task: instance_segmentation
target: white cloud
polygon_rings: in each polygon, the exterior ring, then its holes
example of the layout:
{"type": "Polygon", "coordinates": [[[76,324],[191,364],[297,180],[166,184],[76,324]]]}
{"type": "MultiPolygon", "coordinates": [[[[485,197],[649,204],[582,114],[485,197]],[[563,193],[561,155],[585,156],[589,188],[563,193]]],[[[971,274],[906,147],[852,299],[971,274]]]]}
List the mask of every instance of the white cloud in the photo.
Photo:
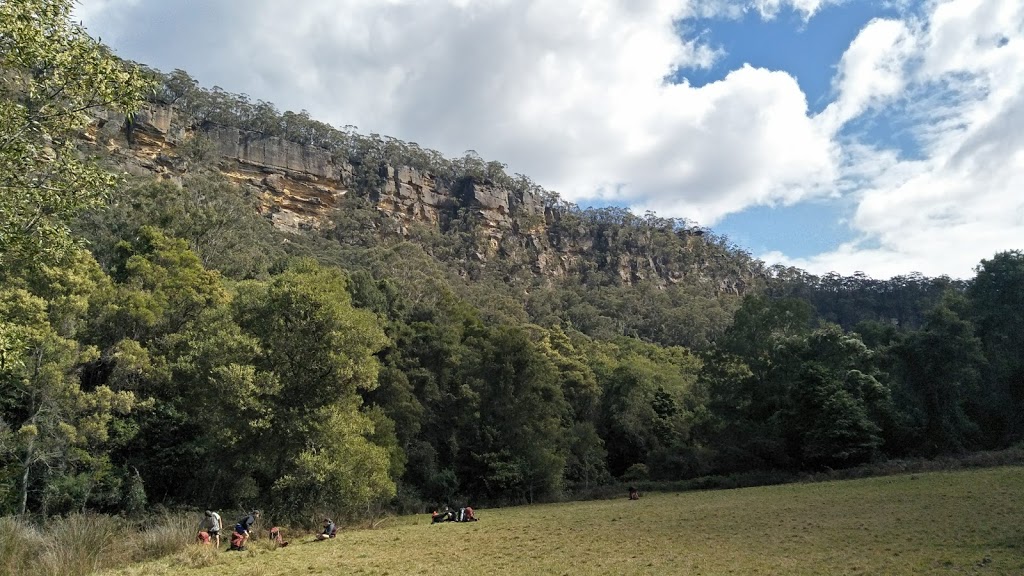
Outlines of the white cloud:
{"type": "Polygon", "coordinates": [[[231,4],[225,0],[168,7],[160,3],[121,5],[109,1],[91,10],[89,23],[108,37],[112,27],[121,50],[163,69],[183,67],[205,84],[213,83],[294,109],[307,108],[315,117],[409,140],[455,155],[471,148],[492,159],[498,159],[572,200],[601,198],[713,224],[719,217],[757,203],[792,202],[817,192],[834,177],[837,152],[808,115],[805,96],[789,74],[744,67],[705,87],[666,84],[664,78],[679,68],[710,67],[719,53],[699,41],[681,38],[674,23],[701,7],[673,0],[593,2],[583,0],[537,1],[425,2],[305,1],[299,11],[292,5],[270,0],[231,4]]]}
{"type": "Polygon", "coordinates": [[[764,255],[767,260],[784,262],[822,273],[833,269],[846,274],[860,269],[882,278],[915,270],[927,274],[969,277],[979,261],[999,251],[1024,247],[1024,5],[1014,0],[955,0],[931,5],[920,22],[886,24],[889,34],[879,34],[878,21],[865,28],[844,57],[843,73],[847,62],[879,62],[879,54],[884,65],[853,66],[862,73],[842,76],[841,90],[834,106],[847,110],[838,114],[839,118],[857,116],[869,106],[899,96],[903,101],[888,112],[910,115],[922,146],[923,159],[899,160],[890,152],[846,146],[848,162],[843,175],[868,183],[857,192],[859,203],[850,225],[861,235],[859,240],[811,258],[793,259],[778,253],[764,255]],[[862,50],[862,40],[877,36],[898,40],[878,43],[886,50],[862,50]]]}
{"type": "Polygon", "coordinates": [[[839,96],[821,114],[819,120],[828,129],[834,132],[847,122],[865,112],[869,107],[883,105],[889,98],[899,95],[905,87],[905,67],[915,48],[915,38],[904,22],[894,20],[876,19],[868,23],[859,33],[844,54],[839,65],[838,73],[833,82],[839,96]]]}
{"type": "Polygon", "coordinates": [[[647,202],[635,202],[637,208],[690,217],[702,223],[711,223],[742,206],[757,204],[790,203],[822,192],[822,186],[834,180],[836,151],[829,139],[807,116],[807,104],[794,79],[786,73],[745,67],[730,73],[722,80],[696,89],[684,85],[667,88],[653,107],[658,113],[634,120],[633,129],[657,137],[658,150],[618,155],[614,171],[634,177],[622,193],[628,198],[634,188],[651,192],[647,202]],[[674,105],[687,102],[695,103],[683,110],[673,110],[674,105]]]}
{"type": "Polygon", "coordinates": [[[795,11],[801,13],[806,20],[812,16],[826,4],[831,3],[825,0],[754,0],[752,4],[762,16],[768,19],[774,18],[781,9],[788,6],[795,11]]]}
{"type": "Polygon", "coordinates": [[[788,9],[800,14],[805,22],[823,8],[829,5],[840,4],[846,0],[697,0],[690,4],[686,14],[706,18],[715,17],[738,18],[749,12],[756,12],[763,20],[772,20],[783,10],[788,9]]]}
{"type": "Polygon", "coordinates": [[[300,4],[265,0],[182,0],[172,3],[125,0],[86,0],[78,12],[87,25],[126,56],[166,70],[183,67],[204,83],[274,102],[284,109],[307,109],[315,118],[409,140],[454,156],[471,147],[573,200],[614,202],[712,225],[723,216],[756,205],[790,204],[819,195],[853,194],[858,208],[847,224],[859,234],[859,240],[803,261],[769,253],[767,260],[791,262],[817,272],[863,270],[878,277],[915,270],[966,276],[979,259],[1020,244],[1024,234],[1024,195],[1013,187],[1023,181],[1024,119],[1024,17],[1020,0],[954,0],[928,3],[919,17],[870,21],[846,50],[834,80],[835,99],[822,113],[810,117],[805,96],[789,73],[743,66],[702,87],[664,83],[675,70],[711,67],[722,54],[700,37],[679,37],[678,20],[699,16],[737,17],[752,10],[769,19],[785,7],[809,18],[831,0],[666,0],[591,2],[583,0],[435,0],[306,0],[300,4]],[[862,134],[850,133],[851,122],[866,117],[884,123],[897,117],[921,144],[920,158],[906,159],[862,134]]]}

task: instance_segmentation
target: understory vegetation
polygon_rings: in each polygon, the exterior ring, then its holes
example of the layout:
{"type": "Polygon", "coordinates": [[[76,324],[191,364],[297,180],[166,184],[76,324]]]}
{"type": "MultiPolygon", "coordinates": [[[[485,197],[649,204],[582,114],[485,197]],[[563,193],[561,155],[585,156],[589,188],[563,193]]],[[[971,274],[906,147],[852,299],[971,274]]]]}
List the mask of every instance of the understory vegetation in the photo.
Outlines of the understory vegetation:
{"type": "MultiPolygon", "coordinates": [[[[573,207],[521,177],[471,155],[455,161],[410,144],[330,127],[240,96],[200,88],[183,72],[162,75],[119,61],[70,20],[70,1],[21,0],[0,3],[0,503],[2,545],[9,562],[59,563],[28,522],[78,514],[60,525],[90,537],[124,529],[125,517],[181,507],[233,510],[260,508],[281,522],[304,525],[324,516],[355,519],[424,511],[441,504],[499,505],[556,501],[600,492],[603,486],[759,474],[789,478],[907,458],[930,458],[1009,448],[1024,440],[1024,252],[1010,249],[982,261],[969,281],[911,275],[883,281],[766,267],[710,231],[695,235],[685,222],[573,207]],[[316,232],[285,235],[258,215],[251,196],[199,161],[179,183],[118,178],[76,147],[94,109],[134,111],[148,98],[176,105],[200,122],[229,124],[326,148],[359,169],[357,192],[339,208],[332,226],[316,232]],[[400,234],[371,204],[382,164],[415,166],[450,184],[477,178],[542,197],[564,215],[551,234],[585,234],[598,239],[578,270],[560,279],[538,275],[513,258],[474,264],[480,224],[469,211],[456,211],[443,227],[415,226],[400,234]],[[622,280],[612,263],[639,249],[658,261],[705,270],[675,282],[622,280]],[[747,283],[743,294],[714,287],[729,278],[747,283]]],[[[139,560],[163,553],[130,540],[109,557],[139,560]]],[[[167,519],[168,530],[184,531],[188,524],[167,519]]]]}

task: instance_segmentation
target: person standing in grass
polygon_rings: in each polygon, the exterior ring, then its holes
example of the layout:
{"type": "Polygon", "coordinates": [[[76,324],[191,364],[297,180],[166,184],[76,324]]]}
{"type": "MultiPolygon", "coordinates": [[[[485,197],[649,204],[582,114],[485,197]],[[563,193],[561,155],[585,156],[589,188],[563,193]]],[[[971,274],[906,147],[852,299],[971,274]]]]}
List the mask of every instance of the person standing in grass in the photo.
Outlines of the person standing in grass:
{"type": "Polygon", "coordinates": [[[219,550],[220,542],[219,533],[221,529],[222,521],[220,515],[216,512],[209,510],[205,510],[203,519],[201,523],[200,530],[206,532],[215,543],[216,546],[219,550]]]}

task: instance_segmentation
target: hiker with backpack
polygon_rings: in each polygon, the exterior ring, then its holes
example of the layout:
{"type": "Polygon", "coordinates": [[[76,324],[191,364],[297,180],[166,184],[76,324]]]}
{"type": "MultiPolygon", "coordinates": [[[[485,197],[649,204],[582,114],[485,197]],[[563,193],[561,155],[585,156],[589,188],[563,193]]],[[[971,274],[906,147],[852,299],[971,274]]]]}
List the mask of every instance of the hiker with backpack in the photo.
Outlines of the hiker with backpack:
{"type": "Polygon", "coordinates": [[[222,523],[220,515],[216,512],[209,510],[204,510],[204,517],[201,521],[200,527],[200,531],[206,533],[210,539],[214,541],[217,548],[219,549],[220,543],[219,531],[220,532],[222,523]]]}
{"type": "Polygon", "coordinates": [[[260,516],[260,510],[255,510],[241,519],[235,526],[231,539],[231,543],[230,550],[244,551],[247,542],[250,536],[252,527],[260,516]]]}

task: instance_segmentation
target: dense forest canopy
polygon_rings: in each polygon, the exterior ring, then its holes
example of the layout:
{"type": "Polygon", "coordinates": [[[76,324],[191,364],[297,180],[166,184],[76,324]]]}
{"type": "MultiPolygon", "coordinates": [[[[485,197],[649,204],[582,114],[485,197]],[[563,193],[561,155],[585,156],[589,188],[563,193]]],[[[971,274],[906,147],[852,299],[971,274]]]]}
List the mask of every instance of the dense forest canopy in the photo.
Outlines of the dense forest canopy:
{"type": "Polygon", "coordinates": [[[25,0],[0,4],[0,432],[0,513],[133,512],[156,504],[210,507],[260,506],[284,517],[306,518],[322,512],[361,514],[384,507],[410,512],[441,503],[530,502],[579,494],[614,481],[673,480],[757,470],[809,471],[847,467],[889,457],[928,456],[1007,446],[1022,441],[1024,426],[1024,251],[1009,250],[982,261],[969,282],[909,275],[880,281],[765,266],[709,230],[695,237],[689,222],[607,208],[582,210],[474,153],[455,160],[398,140],[344,130],[215,88],[207,91],[180,70],[166,75],[120,62],[69,19],[70,1],[25,0]],[[283,234],[258,215],[252,197],[219,174],[198,133],[184,149],[195,163],[180,183],[117,177],[75,145],[92,108],[117,109],[129,114],[148,98],[174,105],[196,120],[258,131],[330,150],[358,168],[358,191],[339,206],[330,227],[304,234],[283,234]],[[438,226],[418,225],[401,233],[372,205],[382,163],[418,167],[451,186],[472,177],[541,197],[564,215],[546,233],[598,237],[580,268],[562,279],[545,278],[512,257],[474,264],[480,223],[466,210],[438,226]],[[694,276],[679,282],[623,282],[608,263],[634,253],[699,268],[706,278],[745,274],[750,283],[744,295],[721,291],[694,276]]]}

